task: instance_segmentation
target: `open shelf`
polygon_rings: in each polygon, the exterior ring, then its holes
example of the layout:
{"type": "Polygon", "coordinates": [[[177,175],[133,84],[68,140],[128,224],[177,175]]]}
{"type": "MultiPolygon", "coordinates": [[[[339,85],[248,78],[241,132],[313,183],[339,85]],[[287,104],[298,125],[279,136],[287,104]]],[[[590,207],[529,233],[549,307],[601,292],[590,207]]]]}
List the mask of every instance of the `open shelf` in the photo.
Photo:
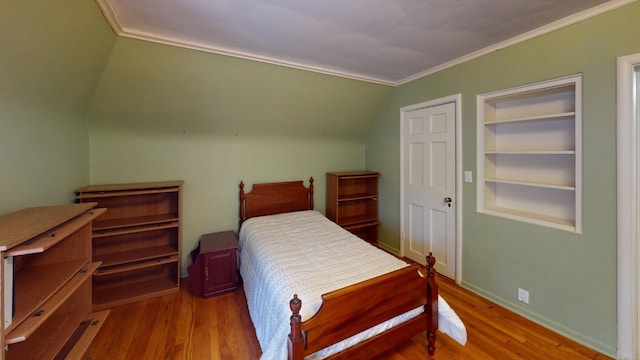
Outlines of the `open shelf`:
{"type": "MultiPolygon", "coordinates": [[[[137,301],[147,299],[151,297],[167,295],[177,292],[176,284],[171,274],[165,274],[165,276],[158,277],[158,271],[154,276],[148,277],[138,274],[138,278],[144,278],[144,281],[130,282],[124,281],[120,282],[108,281],[102,281],[101,277],[94,277],[94,293],[95,297],[93,305],[94,309],[102,309],[137,301]]],[[[168,270],[165,266],[164,270],[168,270]]]]}
{"type": "MultiPolygon", "coordinates": [[[[13,321],[17,325],[15,328],[9,327],[9,332],[5,337],[5,344],[8,345],[24,341],[42,325],[68,298],[72,296],[81,285],[87,282],[91,275],[98,267],[99,263],[94,263],[81,267],[68,281],[68,277],[61,278],[60,276],[43,276],[43,279],[33,286],[46,285],[45,280],[67,280],[59,289],[52,291],[52,286],[48,286],[47,292],[53,295],[43,301],[40,299],[31,299],[25,296],[25,293],[32,293],[35,291],[24,291],[16,287],[16,306],[16,311],[13,321]],[[32,313],[33,309],[37,309],[36,313],[32,313]]],[[[20,278],[15,280],[17,284],[23,283],[26,279],[20,278]]],[[[64,272],[51,271],[60,274],[64,272]]],[[[67,270],[71,267],[66,266],[67,270]]]]}
{"type": "Polygon", "coordinates": [[[163,279],[158,279],[138,284],[130,284],[107,290],[98,291],[97,294],[101,301],[93,304],[97,307],[101,307],[106,306],[111,307],[131,302],[131,299],[135,299],[132,301],[139,301],[149,298],[149,294],[154,294],[154,296],[160,296],[170,294],[176,292],[175,283],[169,279],[165,278],[163,279]]]}
{"type": "Polygon", "coordinates": [[[100,229],[102,230],[94,230],[94,238],[106,237],[139,233],[144,232],[155,231],[165,229],[179,228],[179,222],[175,221],[176,222],[162,223],[151,225],[132,226],[117,228],[111,228],[108,230],[100,229]]]}
{"type": "Polygon", "coordinates": [[[575,155],[575,150],[502,150],[498,151],[494,150],[487,150],[484,154],[491,155],[550,155],[575,155]]]}
{"type": "Polygon", "coordinates": [[[173,255],[178,256],[178,250],[174,247],[167,245],[131,250],[106,254],[99,256],[94,256],[94,261],[102,261],[102,268],[108,268],[114,266],[140,261],[146,261],[171,256],[173,255]]]}
{"type": "Polygon", "coordinates": [[[1,283],[4,306],[0,307],[4,321],[2,338],[4,350],[0,355],[0,359],[12,360],[35,359],[42,360],[65,359],[88,359],[87,349],[108,313],[91,314],[92,302],[91,296],[92,276],[101,263],[91,261],[91,223],[98,216],[105,213],[105,209],[94,209],[96,202],[89,203],[29,208],[0,217],[0,230],[3,240],[10,240],[0,247],[4,277],[1,283]],[[97,318],[101,320],[84,325],[85,320],[97,318]]]}
{"type": "Polygon", "coordinates": [[[377,243],[378,222],[378,184],[379,172],[367,171],[356,171],[352,172],[327,172],[327,217],[334,222],[365,240],[372,243],[377,243]]]}
{"type": "Polygon", "coordinates": [[[72,336],[70,340],[57,355],[56,358],[64,358],[67,360],[78,360],[85,359],[91,344],[110,312],[109,310],[104,310],[104,311],[93,313],[88,316],[82,321],[81,326],[72,336]]]}
{"type": "Polygon", "coordinates": [[[518,185],[524,186],[537,187],[553,189],[558,189],[562,190],[575,191],[575,187],[573,186],[560,185],[549,183],[531,182],[511,180],[499,179],[495,179],[485,178],[486,183],[498,183],[518,185]]]}
{"type": "Polygon", "coordinates": [[[572,121],[575,116],[575,112],[571,111],[572,112],[554,113],[536,116],[530,116],[518,118],[514,118],[508,119],[510,118],[500,120],[486,121],[484,125],[492,125],[522,122],[533,121],[555,120],[565,118],[572,121]]]}
{"type": "Polygon", "coordinates": [[[82,259],[65,262],[56,263],[29,268],[16,272],[13,291],[14,291],[15,303],[14,313],[12,323],[6,330],[10,332],[19,325],[26,319],[37,309],[43,305],[49,298],[53,296],[88,263],[89,259],[82,259]]]}
{"type": "MultiPolygon", "coordinates": [[[[87,224],[81,225],[76,222],[69,222],[56,227],[39,236],[33,238],[5,252],[5,256],[16,256],[41,253],[54,246],[87,224]]],[[[88,216],[89,221],[92,221],[100,215],[104,213],[107,209],[94,209],[82,216],[88,216]]]]}
{"type": "Polygon", "coordinates": [[[15,247],[27,242],[32,241],[33,238],[49,232],[54,228],[64,223],[70,218],[84,213],[91,210],[97,204],[93,202],[88,202],[77,207],[69,207],[65,205],[57,205],[51,206],[26,208],[0,217],[0,229],[3,235],[0,241],[0,251],[4,251],[15,247]]]}
{"type": "Polygon", "coordinates": [[[370,223],[364,223],[346,226],[343,227],[347,230],[360,238],[365,239],[377,238],[377,234],[379,222],[374,222],[370,223]]]}
{"type": "Polygon", "coordinates": [[[575,212],[574,208],[565,204],[575,202],[576,191],[554,187],[532,186],[525,184],[509,182],[486,182],[485,187],[486,195],[485,208],[480,212],[539,225],[547,225],[554,228],[560,228],[564,230],[571,230],[575,228],[575,212]]]}
{"type": "Polygon", "coordinates": [[[349,202],[359,200],[365,200],[369,199],[373,200],[377,200],[377,194],[361,193],[357,193],[359,194],[350,194],[341,196],[337,201],[340,203],[341,202],[349,202]]]}
{"type": "Polygon", "coordinates": [[[581,233],[581,197],[582,150],[581,117],[581,76],[577,75],[480,95],[477,96],[478,134],[477,164],[478,178],[477,204],[479,212],[581,233]]]}
{"type": "Polygon", "coordinates": [[[573,118],[565,118],[560,120],[549,120],[542,122],[512,122],[488,125],[484,129],[484,151],[537,151],[541,152],[548,151],[575,151],[575,124],[573,118]]]}
{"type": "MultiPolygon", "coordinates": [[[[120,186],[115,186],[109,189],[99,185],[97,186],[89,186],[83,189],[88,193],[85,195],[81,195],[76,198],[81,199],[92,199],[105,198],[112,197],[112,192],[115,191],[124,196],[128,196],[147,195],[151,194],[153,195],[161,193],[168,193],[177,192],[173,187],[165,188],[161,188],[163,187],[156,188],[136,190],[121,190],[126,185],[120,186]]],[[[137,185],[136,183],[131,185],[137,185]]]]}
{"type": "Polygon", "coordinates": [[[170,257],[160,258],[153,260],[142,261],[123,263],[125,265],[116,265],[109,267],[103,267],[94,274],[96,277],[101,276],[107,276],[116,274],[125,273],[147,268],[150,268],[165,264],[175,264],[178,260],[177,256],[172,256],[170,257]]]}
{"type": "Polygon", "coordinates": [[[546,216],[542,214],[507,208],[496,207],[494,208],[488,208],[484,213],[495,215],[512,219],[555,228],[563,230],[572,230],[575,226],[574,221],[571,219],[562,218],[551,216],[546,216]]]}
{"type": "Polygon", "coordinates": [[[379,221],[375,217],[373,218],[369,216],[361,215],[354,215],[356,216],[345,217],[340,219],[338,225],[347,228],[347,227],[352,228],[359,226],[379,225],[379,221]]]}
{"type": "Polygon", "coordinates": [[[102,220],[97,220],[94,224],[93,228],[95,232],[102,232],[108,230],[129,227],[154,225],[156,224],[173,223],[177,226],[179,218],[178,214],[157,214],[155,215],[141,216],[126,218],[118,218],[102,220]]]}
{"type": "Polygon", "coordinates": [[[181,225],[181,192],[183,181],[168,181],[145,183],[92,185],[75,190],[79,202],[92,201],[107,209],[106,213],[98,218],[94,223],[92,238],[93,242],[92,257],[94,261],[102,261],[102,266],[93,274],[94,310],[101,309],[179,290],[180,281],[181,225]],[[163,286],[151,285],[162,282],[163,286]]]}

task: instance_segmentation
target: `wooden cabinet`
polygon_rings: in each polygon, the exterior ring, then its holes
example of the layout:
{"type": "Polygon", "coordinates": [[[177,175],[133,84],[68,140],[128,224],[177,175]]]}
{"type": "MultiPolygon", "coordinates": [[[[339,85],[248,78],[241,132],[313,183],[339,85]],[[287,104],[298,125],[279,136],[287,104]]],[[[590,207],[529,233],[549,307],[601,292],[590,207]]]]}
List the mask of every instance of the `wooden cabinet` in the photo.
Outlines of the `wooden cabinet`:
{"type": "Polygon", "coordinates": [[[581,90],[581,76],[577,75],[481,95],[477,97],[478,129],[478,211],[521,221],[577,232],[581,232],[581,175],[582,171],[581,90]]]}
{"type": "Polygon", "coordinates": [[[92,313],[91,302],[91,276],[101,263],[91,261],[91,229],[93,219],[104,213],[104,209],[94,209],[95,203],[65,205],[28,208],[0,217],[0,253],[3,259],[2,269],[3,277],[2,288],[3,299],[2,316],[4,327],[0,334],[5,351],[0,351],[0,359],[81,359],[89,357],[90,344],[110,311],[92,313]]]}
{"type": "Polygon", "coordinates": [[[327,172],[326,211],[327,217],[345,229],[373,244],[377,244],[378,236],[378,227],[380,223],[378,219],[378,184],[379,172],[369,171],[356,171],[352,172],[327,172]]]}
{"type": "Polygon", "coordinates": [[[231,291],[236,290],[238,281],[237,268],[237,256],[238,240],[234,231],[221,232],[202,235],[197,249],[191,252],[192,264],[188,269],[190,283],[192,291],[195,295],[200,296],[207,297],[231,291]]]}
{"type": "Polygon", "coordinates": [[[95,202],[108,210],[94,222],[93,235],[93,261],[99,261],[103,263],[93,276],[93,309],[101,309],[153,297],[173,293],[179,291],[180,273],[181,230],[181,197],[182,181],[170,181],[130,184],[94,185],[76,189],[77,199],[80,203],[95,202]]]}

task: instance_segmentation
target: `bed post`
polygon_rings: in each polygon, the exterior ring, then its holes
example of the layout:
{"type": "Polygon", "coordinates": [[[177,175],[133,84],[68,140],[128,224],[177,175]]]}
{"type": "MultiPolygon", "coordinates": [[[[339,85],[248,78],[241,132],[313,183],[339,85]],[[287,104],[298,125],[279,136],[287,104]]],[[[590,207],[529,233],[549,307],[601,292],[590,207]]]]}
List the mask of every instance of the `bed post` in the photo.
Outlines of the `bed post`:
{"type": "Polygon", "coordinates": [[[313,177],[310,177],[309,196],[309,204],[310,210],[313,210],[314,208],[314,198],[313,194],[314,190],[313,184],[314,180],[313,177]]]}
{"type": "Polygon", "coordinates": [[[436,333],[438,326],[438,286],[435,279],[436,273],[434,267],[436,260],[430,251],[429,254],[426,258],[427,264],[427,302],[425,311],[427,315],[427,338],[428,344],[427,348],[429,355],[434,355],[435,351],[436,333]]]}
{"type": "Polygon", "coordinates": [[[244,183],[241,181],[239,185],[240,190],[239,195],[240,204],[239,209],[239,219],[238,234],[243,221],[244,221],[245,213],[244,206],[245,208],[245,202],[244,183]]]}
{"type": "Polygon", "coordinates": [[[301,330],[301,317],[299,313],[302,303],[295,293],[289,303],[292,314],[290,318],[290,333],[288,336],[288,360],[300,360],[304,358],[304,346],[305,348],[304,339],[301,330]]]}

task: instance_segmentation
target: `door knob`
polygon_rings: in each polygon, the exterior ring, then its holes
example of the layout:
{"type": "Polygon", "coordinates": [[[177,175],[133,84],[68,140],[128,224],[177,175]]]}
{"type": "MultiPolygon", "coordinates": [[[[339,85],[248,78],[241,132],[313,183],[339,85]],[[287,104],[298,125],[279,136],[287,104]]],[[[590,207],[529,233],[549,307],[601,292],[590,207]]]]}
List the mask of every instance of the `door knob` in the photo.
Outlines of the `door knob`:
{"type": "Polygon", "coordinates": [[[446,197],[445,196],[444,201],[448,206],[449,207],[451,207],[452,198],[450,197],[446,197]]]}

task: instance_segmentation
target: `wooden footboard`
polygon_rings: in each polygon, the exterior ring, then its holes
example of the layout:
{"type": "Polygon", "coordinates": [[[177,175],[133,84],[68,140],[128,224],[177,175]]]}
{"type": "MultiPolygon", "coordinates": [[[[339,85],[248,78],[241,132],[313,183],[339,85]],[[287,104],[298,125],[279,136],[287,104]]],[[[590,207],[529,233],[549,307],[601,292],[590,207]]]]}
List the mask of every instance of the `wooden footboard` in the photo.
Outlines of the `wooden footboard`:
{"type": "Polygon", "coordinates": [[[306,356],[332,345],[394,317],[424,305],[425,310],[422,314],[352,347],[332,356],[331,359],[372,358],[423,331],[427,332],[429,354],[433,356],[435,349],[436,332],[438,328],[438,289],[435,279],[435,258],[430,254],[427,258],[427,273],[425,278],[420,275],[418,266],[414,265],[344,288],[322,295],[322,308],[311,318],[302,323],[299,313],[303,302],[295,294],[290,303],[292,314],[290,321],[291,330],[288,341],[289,360],[302,360],[306,356]]]}

